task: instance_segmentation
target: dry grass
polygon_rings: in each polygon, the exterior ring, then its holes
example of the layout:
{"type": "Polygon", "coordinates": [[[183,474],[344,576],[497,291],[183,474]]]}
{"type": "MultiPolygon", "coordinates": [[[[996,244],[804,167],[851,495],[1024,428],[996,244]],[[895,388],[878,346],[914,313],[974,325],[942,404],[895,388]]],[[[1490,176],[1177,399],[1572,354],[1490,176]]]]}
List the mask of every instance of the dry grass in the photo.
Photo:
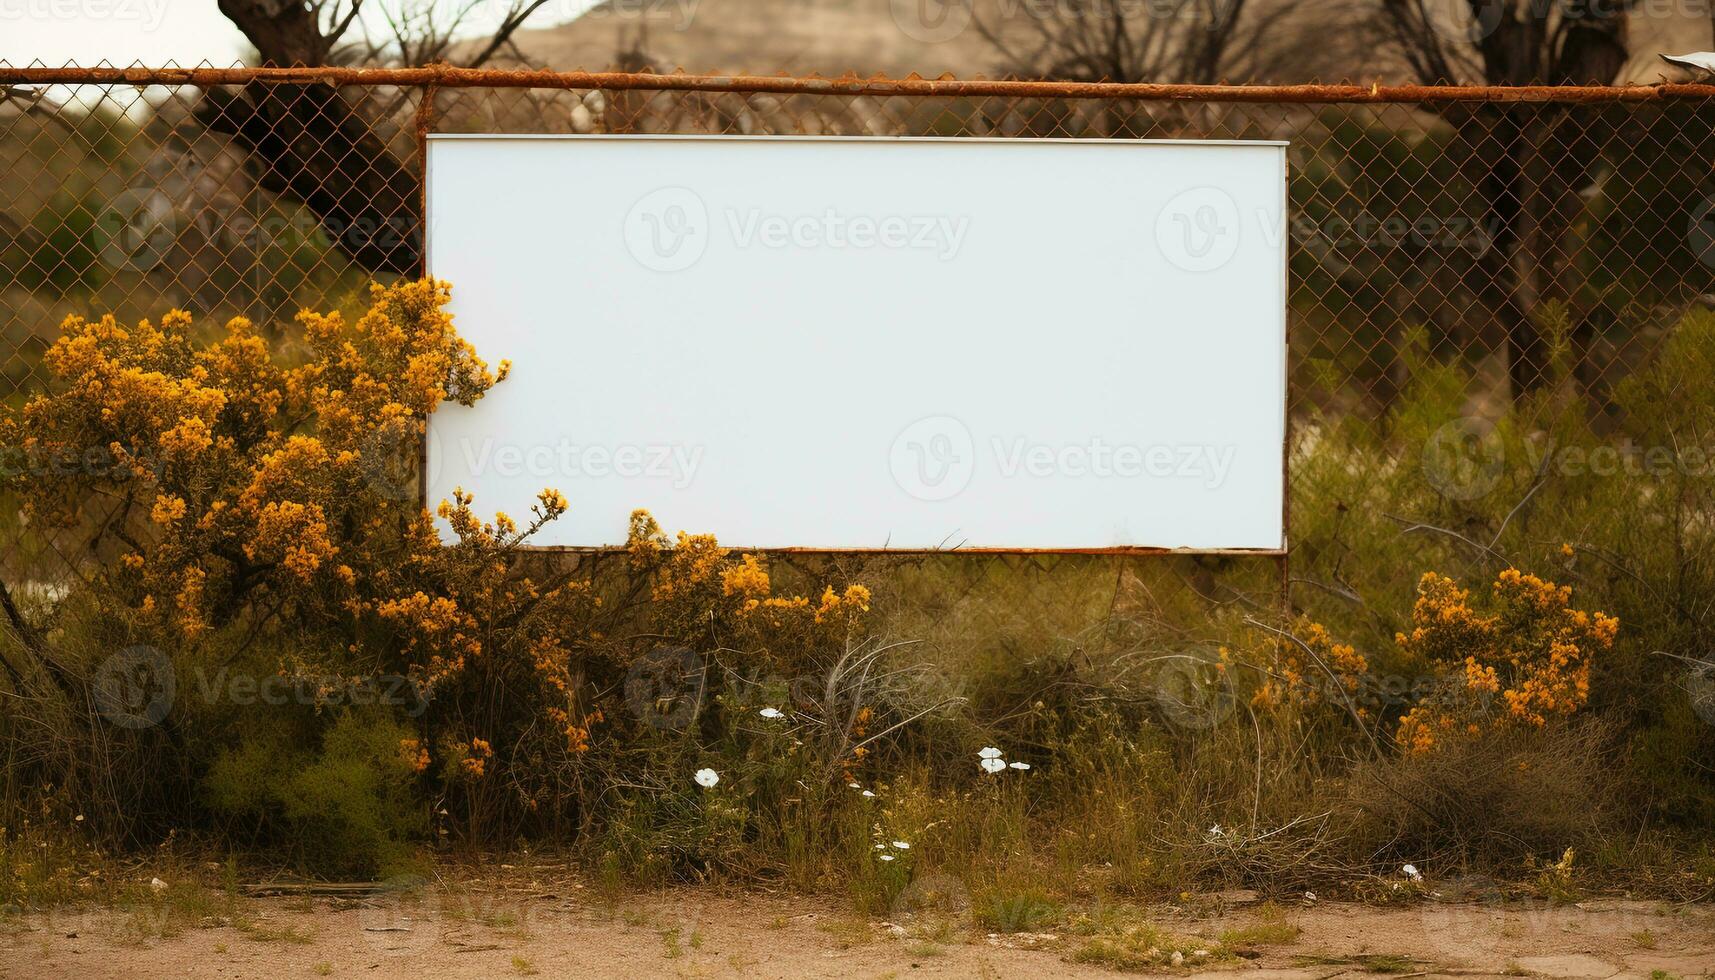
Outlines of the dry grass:
{"type": "Polygon", "coordinates": [[[1515,871],[1528,859],[1557,857],[1569,845],[1600,839],[1616,802],[1618,762],[1612,731],[1599,723],[1589,722],[1545,732],[1517,734],[1495,733],[1482,739],[1462,740],[1428,753],[1399,755],[1359,766],[1352,779],[1353,804],[1360,813],[1359,828],[1405,861],[1433,861],[1439,866],[1467,866],[1515,871]]]}

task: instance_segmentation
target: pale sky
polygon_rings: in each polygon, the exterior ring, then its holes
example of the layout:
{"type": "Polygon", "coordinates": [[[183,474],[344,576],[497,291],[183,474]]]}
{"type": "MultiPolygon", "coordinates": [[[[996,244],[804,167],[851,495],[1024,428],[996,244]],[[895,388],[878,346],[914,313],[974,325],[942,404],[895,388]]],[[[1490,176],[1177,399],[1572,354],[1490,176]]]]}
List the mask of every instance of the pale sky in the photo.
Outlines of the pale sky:
{"type": "MultiPolygon", "coordinates": [[[[154,67],[173,61],[186,67],[206,60],[218,66],[230,65],[247,56],[248,46],[241,34],[219,13],[215,0],[0,0],[0,60],[19,67],[37,61],[56,67],[71,61],[86,67],[106,60],[120,66],[138,62],[154,67]]],[[[571,19],[591,4],[592,0],[552,0],[532,16],[529,27],[545,27],[571,19]]],[[[467,20],[473,34],[493,26],[510,5],[504,0],[482,0],[483,8],[467,20]]],[[[452,9],[460,0],[433,0],[444,9],[452,9]]]]}
{"type": "Polygon", "coordinates": [[[221,66],[237,62],[248,48],[241,34],[219,13],[215,0],[0,0],[0,58],[16,67],[39,61],[55,68],[69,61],[89,67],[105,59],[120,66],[139,61],[154,66],[171,60],[186,66],[206,60],[221,66]]]}

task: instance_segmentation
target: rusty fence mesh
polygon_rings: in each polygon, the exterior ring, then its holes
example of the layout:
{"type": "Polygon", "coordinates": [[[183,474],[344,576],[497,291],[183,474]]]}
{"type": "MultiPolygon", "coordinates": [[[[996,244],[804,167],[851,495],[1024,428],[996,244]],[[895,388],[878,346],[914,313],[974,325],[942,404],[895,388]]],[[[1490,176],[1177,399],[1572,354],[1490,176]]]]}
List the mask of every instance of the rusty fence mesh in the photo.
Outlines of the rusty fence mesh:
{"type": "MultiPolygon", "coordinates": [[[[1299,439],[1333,423],[1382,427],[1422,358],[1464,367],[1469,417],[1492,417],[1553,378],[1569,379],[1596,418],[1612,411],[1614,386],[1652,356],[1689,311],[1715,302],[1715,109],[1708,89],[1662,87],[1623,98],[1589,97],[1589,89],[1520,98],[1499,91],[1433,98],[1418,90],[1360,90],[1295,98],[1295,91],[1085,86],[1067,89],[710,79],[690,88],[657,75],[570,76],[488,85],[472,80],[357,81],[309,71],[287,82],[249,77],[27,70],[0,71],[0,400],[16,404],[45,381],[40,359],[66,314],[112,312],[124,320],[183,306],[210,323],[241,313],[263,324],[285,324],[299,307],[350,307],[369,279],[414,274],[420,265],[422,133],[662,133],[1143,139],[1208,138],[1290,140],[1290,405],[1299,439]]],[[[79,571],[87,529],[35,529],[10,506],[0,516],[0,568],[49,591],[79,571]]],[[[971,582],[1001,570],[1042,572],[1042,603],[1067,605],[1136,574],[1136,563],[1069,572],[1051,555],[972,558],[971,582]]],[[[1183,587],[1200,591],[1204,568],[1196,562],[1176,575],[1183,587]]],[[[1294,499],[1314,489],[1294,472],[1294,499]]]]}

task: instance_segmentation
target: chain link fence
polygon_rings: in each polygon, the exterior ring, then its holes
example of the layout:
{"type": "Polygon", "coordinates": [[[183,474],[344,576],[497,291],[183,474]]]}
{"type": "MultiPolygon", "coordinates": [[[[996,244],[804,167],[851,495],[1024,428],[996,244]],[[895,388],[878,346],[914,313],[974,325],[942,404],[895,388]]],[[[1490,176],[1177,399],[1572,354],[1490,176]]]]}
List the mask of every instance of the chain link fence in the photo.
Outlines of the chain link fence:
{"type": "MultiPolygon", "coordinates": [[[[417,274],[421,259],[421,158],[424,133],[655,133],[1143,139],[1290,140],[1290,407],[1299,444],[1331,425],[1365,425],[1382,435],[1418,364],[1461,366],[1467,417],[1477,427],[1549,384],[1571,385],[1598,423],[1612,414],[1614,387],[1651,357],[1689,311],[1715,303],[1715,89],[1691,86],[1608,89],[1263,88],[497,72],[493,71],[0,69],[0,400],[16,405],[45,381],[40,359],[65,315],[113,312],[122,322],[183,306],[208,324],[244,314],[279,338],[298,307],[353,307],[370,279],[417,274]]],[[[0,564],[9,578],[52,591],[87,562],[87,528],[38,529],[6,507],[0,564]]],[[[1145,559],[1080,561],[1079,588],[1113,587],[1113,608],[1145,559]]],[[[1001,569],[1067,576],[1053,556],[972,559],[971,581],[1001,569]]],[[[1203,595],[1206,569],[1194,561],[1175,575],[1182,587],[1203,595]]],[[[1293,498],[1312,492],[1310,473],[1293,473],[1293,498]]],[[[1402,462],[1422,447],[1396,446],[1402,462]]]]}

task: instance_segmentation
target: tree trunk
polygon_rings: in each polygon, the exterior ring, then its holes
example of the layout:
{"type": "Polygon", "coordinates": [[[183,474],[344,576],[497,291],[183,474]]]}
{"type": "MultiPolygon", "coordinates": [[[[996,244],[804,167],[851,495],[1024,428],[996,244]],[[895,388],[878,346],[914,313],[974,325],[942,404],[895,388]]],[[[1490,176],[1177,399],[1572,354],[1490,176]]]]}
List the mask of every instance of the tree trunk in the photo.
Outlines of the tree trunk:
{"type": "Polygon", "coordinates": [[[249,151],[263,188],[292,197],[313,212],[335,247],[365,269],[411,277],[421,274],[421,181],[418,171],[403,165],[365,119],[333,87],[322,84],[272,86],[253,82],[236,94],[219,90],[209,91],[198,110],[199,119],[212,130],[229,134],[249,151]]]}
{"type": "MultiPolygon", "coordinates": [[[[1505,338],[1512,398],[1523,399],[1548,380],[1547,350],[1533,315],[1539,298],[1571,298],[1569,255],[1565,238],[1581,204],[1574,195],[1588,180],[1599,147],[1579,137],[1589,115],[1528,106],[1482,109],[1440,107],[1469,151],[1468,171],[1483,203],[1486,226],[1493,232],[1493,247],[1477,265],[1475,290],[1505,338]]],[[[1572,0],[1468,0],[1468,14],[1483,28],[1469,52],[1484,84],[1612,84],[1628,59],[1629,2],[1618,2],[1602,8],[1572,0]]],[[[1445,39],[1419,4],[1406,0],[1382,0],[1384,22],[1424,85],[1452,80],[1454,73],[1445,39]]]]}
{"type": "Polygon", "coordinates": [[[1506,354],[1510,390],[1515,401],[1537,388],[1546,368],[1542,339],[1531,312],[1534,305],[1520,268],[1525,248],[1524,228],[1529,222],[1525,184],[1526,126],[1514,108],[1495,111],[1476,110],[1456,120],[1461,141],[1469,148],[1468,164],[1474,186],[1483,203],[1481,225],[1493,234],[1474,270],[1473,292],[1480,298],[1483,311],[1499,329],[1506,354]]]}
{"type": "MultiPolygon", "coordinates": [[[[419,173],[397,159],[369,120],[331,86],[250,84],[237,91],[209,90],[198,108],[198,116],[211,130],[231,135],[250,152],[264,188],[294,198],[314,213],[336,247],[367,270],[409,276],[421,274],[421,185],[419,173]]],[[[327,64],[334,44],[351,22],[324,30],[312,5],[271,0],[218,0],[219,9],[258,50],[263,64],[282,66],[327,64]]]]}

